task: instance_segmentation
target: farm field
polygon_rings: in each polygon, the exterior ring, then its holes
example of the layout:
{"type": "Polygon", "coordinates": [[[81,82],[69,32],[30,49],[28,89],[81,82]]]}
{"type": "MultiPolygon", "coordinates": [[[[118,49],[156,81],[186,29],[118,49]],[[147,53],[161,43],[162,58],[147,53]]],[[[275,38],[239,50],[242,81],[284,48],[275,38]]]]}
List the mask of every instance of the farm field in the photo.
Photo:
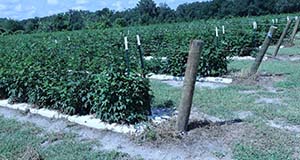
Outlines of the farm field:
{"type": "MultiPolygon", "coordinates": [[[[211,118],[227,120],[242,119],[233,123],[218,124],[204,122],[194,129],[182,141],[171,135],[172,127],[164,127],[152,126],[144,138],[138,139],[136,143],[140,144],[145,151],[153,151],[153,147],[160,149],[171,144],[177,147],[172,152],[180,150],[182,151],[191,150],[184,155],[193,159],[201,158],[226,159],[299,159],[300,149],[297,147],[300,141],[299,135],[300,133],[300,122],[298,98],[299,92],[299,61],[281,60],[269,60],[264,62],[260,71],[259,81],[237,82],[224,88],[215,89],[203,88],[196,88],[194,105],[192,115],[192,123],[202,118],[203,114],[210,115],[211,118]],[[196,151],[201,149],[201,153],[196,151]]],[[[81,140],[82,136],[76,132],[71,132],[77,128],[70,124],[64,128],[50,129],[46,126],[36,124],[32,124],[34,120],[29,120],[31,116],[24,113],[15,113],[15,111],[4,111],[0,108],[0,114],[6,116],[6,118],[2,117],[0,119],[2,125],[0,135],[1,143],[0,147],[2,159],[13,159],[25,156],[39,156],[44,159],[53,158],[53,154],[56,154],[55,159],[75,159],[87,157],[94,159],[134,159],[133,157],[116,152],[100,152],[92,148],[96,145],[101,149],[101,144],[95,144],[95,140],[91,137],[81,140]],[[12,120],[14,116],[23,117],[12,120]],[[57,154],[58,149],[63,154],[57,154]],[[7,119],[8,115],[12,116],[7,119]]],[[[154,106],[161,106],[168,102],[174,102],[168,107],[173,107],[177,106],[182,89],[157,81],[151,81],[151,88],[155,97],[154,106]]],[[[233,61],[228,65],[232,72],[228,75],[236,76],[236,73],[250,66],[252,61],[233,61]]],[[[288,55],[291,50],[294,53],[300,53],[298,45],[290,48],[285,48],[281,50],[278,57],[288,55]]],[[[133,145],[129,143],[123,144],[114,149],[122,151],[122,147],[133,145]]],[[[60,122],[50,120],[50,123],[57,123],[62,126],[60,122]]],[[[104,134],[101,130],[96,132],[100,136],[104,134]]],[[[172,126],[172,122],[166,126],[172,126]]],[[[121,137],[125,140],[129,137],[121,137]]],[[[139,155],[135,158],[139,160],[139,155]]],[[[271,52],[272,48],[268,51],[271,52]]]]}
{"type": "Polygon", "coordinates": [[[298,100],[300,93],[300,47],[299,33],[296,37],[295,45],[280,49],[277,58],[271,58],[274,51],[276,42],[286,23],[286,14],[279,19],[278,28],[267,54],[268,59],[262,62],[258,74],[249,78],[244,78],[254,61],[248,60],[229,60],[234,56],[255,56],[272,24],[266,21],[274,16],[266,16],[253,19],[239,18],[228,20],[171,24],[109,29],[101,31],[94,30],[16,35],[1,35],[0,40],[1,47],[0,52],[0,98],[9,99],[10,103],[30,103],[36,108],[46,108],[70,115],[92,115],[108,123],[131,124],[146,123],[146,129],[143,134],[136,136],[128,136],[105,131],[92,130],[66,121],[62,119],[57,120],[44,118],[25,112],[14,111],[0,107],[0,160],[13,159],[156,159],[276,159],[300,159],[300,112],[298,100]],[[158,125],[149,121],[150,110],[163,109],[173,113],[179,105],[182,87],[164,81],[142,78],[142,73],[166,74],[176,76],[183,76],[187,59],[188,47],[191,39],[203,39],[205,43],[197,76],[219,76],[233,79],[233,83],[210,87],[196,87],[188,134],[178,136],[175,132],[175,119],[173,118],[158,125]],[[145,68],[141,68],[140,60],[135,38],[138,33],[142,38],[143,55],[155,57],[153,61],[145,61],[145,68]],[[124,49],[123,41],[125,36],[129,39],[129,55],[124,49]],[[258,29],[253,29],[252,20],[258,21],[258,29]],[[216,25],[220,30],[216,36],[216,25]],[[161,57],[166,57],[167,61],[162,61],[161,57]]]}
{"type": "MultiPolygon", "coordinates": [[[[178,139],[169,134],[173,127],[168,127],[164,130],[159,127],[154,127],[149,130],[150,134],[144,140],[138,139],[138,141],[145,151],[153,151],[153,148],[163,148],[171,144],[176,146],[173,152],[179,150],[191,150],[183,156],[189,156],[193,159],[201,158],[226,159],[299,159],[300,150],[298,149],[300,129],[300,120],[298,99],[299,91],[299,72],[297,68],[300,67],[299,61],[279,60],[270,60],[263,63],[260,71],[263,75],[259,77],[259,81],[239,82],[224,88],[215,89],[201,88],[196,88],[192,118],[196,122],[203,113],[219,119],[228,120],[241,119],[241,122],[224,124],[220,125],[211,123],[204,123],[198,128],[192,130],[189,135],[182,140],[178,139]],[[190,144],[186,147],[179,147],[184,145],[190,144]],[[202,149],[201,153],[196,149],[202,149]],[[267,77],[271,74],[275,76],[267,77]]],[[[44,126],[39,124],[33,125],[33,120],[40,120],[37,118],[30,121],[31,116],[24,113],[9,113],[1,108],[0,114],[6,116],[6,118],[2,117],[0,119],[2,125],[0,147],[2,159],[13,159],[28,156],[37,156],[44,159],[52,158],[57,159],[75,159],[87,157],[94,159],[133,159],[133,157],[116,152],[100,152],[95,149],[93,149],[95,145],[101,148],[101,144],[95,144],[95,140],[91,137],[81,140],[82,135],[71,131],[77,128],[71,125],[65,126],[60,122],[50,120],[50,123],[63,126],[61,129],[60,127],[44,126]],[[7,120],[7,114],[11,116],[7,120]],[[13,116],[19,117],[14,120],[13,116]]],[[[181,89],[169,85],[158,81],[151,81],[151,88],[155,97],[154,105],[159,106],[170,100],[174,103],[173,107],[177,105],[181,93],[181,89]]],[[[232,72],[236,73],[251,66],[252,61],[233,61],[229,65],[232,72]]],[[[285,48],[280,51],[279,56],[289,55],[289,52],[300,53],[300,48],[296,46],[289,48],[285,48]]],[[[122,147],[133,144],[127,143],[114,149],[123,151],[122,147]]],[[[98,136],[105,134],[101,131],[97,131],[98,136]]],[[[128,137],[121,137],[127,140],[128,137]]]]}

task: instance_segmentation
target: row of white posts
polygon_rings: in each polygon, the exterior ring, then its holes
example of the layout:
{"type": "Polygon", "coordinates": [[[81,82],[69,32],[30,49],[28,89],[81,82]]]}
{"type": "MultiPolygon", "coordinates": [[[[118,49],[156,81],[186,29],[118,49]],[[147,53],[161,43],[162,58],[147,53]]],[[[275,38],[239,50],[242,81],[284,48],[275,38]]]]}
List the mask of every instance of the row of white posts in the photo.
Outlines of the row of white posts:
{"type": "MultiPolygon", "coordinates": [[[[251,24],[253,25],[253,29],[256,30],[257,30],[258,26],[257,22],[255,21],[251,24]]],[[[272,24],[275,25],[279,23],[279,21],[277,17],[276,19],[272,19],[272,24]]],[[[218,37],[219,37],[219,29],[217,26],[215,29],[215,36],[218,37]]],[[[225,34],[226,33],[224,24],[222,27],[222,34],[225,34]]],[[[299,18],[297,15],[295,18],[296,22],[300,19],[299,18]]],[[[287,21],[291,21],[290,17],[288,15],[287,17],[287,21]]]]}
{"type": "MultiPolygon", "coordinates": [[[[145,79],[145,75],[144,68],[145,68],[144,63],[144,55],[142,50],[140,36],[138,35],[136,35],[137,43],[138,50],[140,55],[140,60],[142,71],[142,75],[145,79]]],[[[125,59],[127,67],[127,73],[129,77],[130,74],[130,59],[129,50],[128,41],[128,37],[124,37],[125,54],[125,59]]]]}

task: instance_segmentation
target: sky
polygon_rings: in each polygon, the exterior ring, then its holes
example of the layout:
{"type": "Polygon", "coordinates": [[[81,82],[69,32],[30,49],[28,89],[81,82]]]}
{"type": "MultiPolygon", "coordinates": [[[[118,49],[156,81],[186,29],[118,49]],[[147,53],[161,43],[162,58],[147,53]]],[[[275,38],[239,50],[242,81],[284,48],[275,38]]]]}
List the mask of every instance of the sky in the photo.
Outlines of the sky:
{"type": "MultiPolygon", "coordinates": [[[[96,11],[106,7],[114,10],[119,11],[129,8],[135,7],[139,0],[0,0],[0,18],[8,18],[20,20],[35,17],[41,17],[67,11],[70,9],[96,11]]],[[[194,2],[198,0],[153,0],[158,4],[162,3],[166,3],[172,8],[176,8],[180,4],[194,2]]]]}

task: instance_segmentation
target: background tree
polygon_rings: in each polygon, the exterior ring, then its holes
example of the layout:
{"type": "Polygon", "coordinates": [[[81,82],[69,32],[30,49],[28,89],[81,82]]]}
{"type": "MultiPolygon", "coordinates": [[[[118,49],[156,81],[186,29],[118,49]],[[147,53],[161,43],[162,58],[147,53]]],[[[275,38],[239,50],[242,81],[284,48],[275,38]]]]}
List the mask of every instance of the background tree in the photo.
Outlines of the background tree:
{"type": "Polygon", "coordinates": [[[67,19],[66,14],[58,14],[58,15],[53,17],[53,21],[51,26],[51,30],[54,31],[60,31],[67,30],[68,26],[68,17],[67,19]]]}
{"type": "Polygon", "coordinates": [[[121,27],[126,27],[127,26],[127,22],[126,22],[125,18],[117,18],[114,23],[116,25],[114,26],[121,27]]]}
{"type": "Polygon", "coordinates": [[[166,3],[161,3],[157,9],[158,14],[157,21],[160,22],[174,22],[176,19],[175,11],[170,8],[166,3]]]}
{"type": "Polygon", "coordinates": [[[136,7],[139,12],[140,16],[140,24],[146,24],[153,23],[155,18],[158,16],[158,8],[156,7],[156,3],[152,0],[140,0],[137,5],[136,7]]]}
{"type": "Polygon", "coordinates": [[[68,25],[68,30],[79,30],[84,29],[85,26],[83,16],[82,18],[81,11],[71,10],[68,13],[69,18],[68,25]]]}
{"type": "Polygon", "coordinates": [[[68,30],[95,29],[101,29],[116,26],[121,27],[139,25],[145,25],[159,23],[181,22],[185,21],[186,22],[202,19],[217,18],[222,18],[238,16],[240,17],[245,16],[254,16],[270,14],[291,13],[300,12],[300,0],[264,0],[266,1],[258,0],[213,0],[200,2],[186,3],[180,5],[174,10],[169,7],[165,2],[157,6],[153,0],[140,0],[135,7],[122,11],[113,11],[108,8],[104,8],[95,12],[70,10],[69,12],[58,14],[40,18],[29,19],[20,21],[13,20],[4,18],[0,19],[0,27],[13,33],[18,30],[25,30],[26,33],[59,31],[68,30]]]}
{"type": "Polygon", "coordinates": [[[39,29],[39,18],[33,18],[35,19],[30,19],[24,22],[26,23],[23,24],[25,32],[26,33],[32,33],[37,30],[39,29]]]}
{"type": "Polygon", "coordinates": [[[2,28],[9,32],[13,32],[20,31],[24,30],[24,28],[20,22],[15,20],[9,19],[5,20],[2,24],[1,28],[2,28]]]}

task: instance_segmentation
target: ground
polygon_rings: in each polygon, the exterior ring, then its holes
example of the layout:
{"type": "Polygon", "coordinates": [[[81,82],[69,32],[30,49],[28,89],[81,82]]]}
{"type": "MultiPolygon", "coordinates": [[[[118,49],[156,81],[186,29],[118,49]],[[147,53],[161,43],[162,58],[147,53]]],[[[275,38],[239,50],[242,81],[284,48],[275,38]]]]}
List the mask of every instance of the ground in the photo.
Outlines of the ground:
{"type": "MultiPolygon", "coordinates": [[[[0,160],[5,159],[155,159],[179,160],[184,159],[237,159],[241,160],[264,159],[277,160],[300,159],[300,105],[299,101],[300,95],[300,50],[299,46],[300,41],[296,41],[296,46],[281,49],[277,58],[264,61],[257,76],[246,80],[241,78],[253,62],[249,60],[237,61],[232,61],[229,66],[230,74],[226,75],[235,79],[234,84],[209,88],[201,86],[196,88],[189,130],[186,135],[175,134],[174,127],[175,119],[171,120],[159,125],[150,124],[145,134],[135,137],[118,134],[107,131],[100,131],[87,128],[70,123],[63,120],[53,120],[0,107],[0,160]]],[[[177,107],[182,93],[180,85],[175,86],[164,82],[151,81],[152,91],[155,97],[154,106],[177,107]]],[[[274,47],[270,47],[268,55],[272,54],[274,47]]]]}

